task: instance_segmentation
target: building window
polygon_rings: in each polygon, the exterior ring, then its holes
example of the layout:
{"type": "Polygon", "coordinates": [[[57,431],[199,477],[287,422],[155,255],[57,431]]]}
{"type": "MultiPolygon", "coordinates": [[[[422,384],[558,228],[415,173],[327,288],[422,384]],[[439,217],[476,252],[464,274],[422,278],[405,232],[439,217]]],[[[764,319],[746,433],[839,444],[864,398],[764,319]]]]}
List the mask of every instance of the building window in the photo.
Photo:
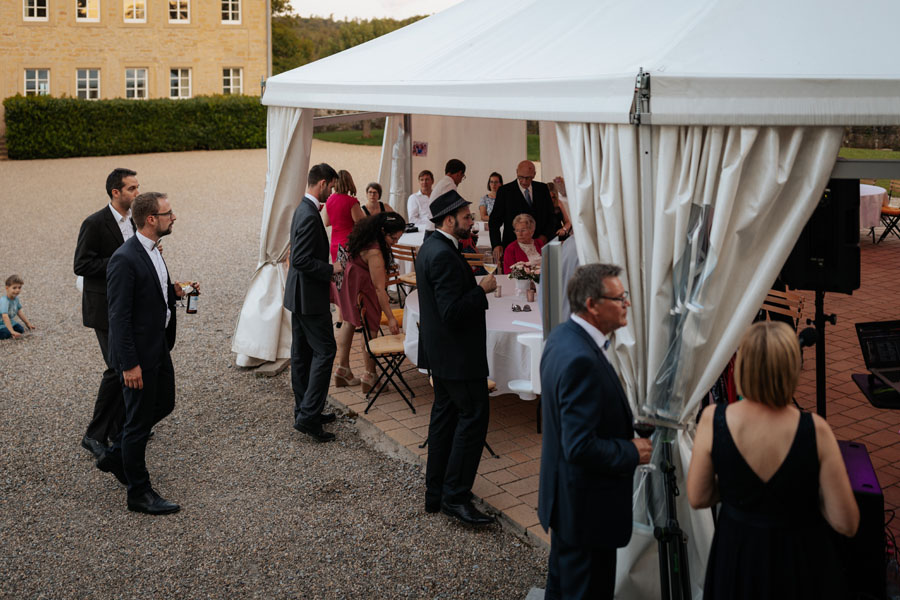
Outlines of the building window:
{"type": "Polygon", "coordinates": [[[169,0],[169,15],[168,19],[170,23],[188,23],[190,20],[190,0],[169,0]]]}
{"type": "Polygon", "coordinates": [[[223,68],[223,94],[230,95],[238,95],[242,94],[242,68],[223,68]]]}
{"type": "Polygon", "coordinates": [[[99,22],[99,4],[100,0],[76,0],[76,21],[87,22],[99,22]]]}
{"type": "Polygon", "coordinates": [[[191,98],[191,70],[188,68],[174,68],[170,70],[170,98],[176,99],[179,98],[191,98]]]}
{"type": "Polygon", "coordinates": [[[29,21],[48,21],[48,8],[47,6],[48,0],[23,0],[24,14],[24,20],[29,21]]]}
{"type": "Polygon", "coordinates": [[[125,22],[140,23],[146,22],[146,0],[124,0],[123,13],[125,22]]]}
{"type": "Polygon", "coordinates": [[[87,99],[92,100],[99,99],[100,81],[100,69],[76,69],[76,87],[77,97],[81,99],[87,99]]]}
{"type": "Polygon", "coordinates": [[[241,20],[240,5],[240,0],[222,0],[222,22],[232,24],[240,24],[241,20]]]}
{"type": "Polygon", "coordinates": [[[45,95],[49,95],[50,91],[49,69],[25,69],[25,96],[45,95]]]}
{"type": "Polygon", "coordinates": [[[126,99],[147,99],[147,68],[126,68],[126,99]]]}

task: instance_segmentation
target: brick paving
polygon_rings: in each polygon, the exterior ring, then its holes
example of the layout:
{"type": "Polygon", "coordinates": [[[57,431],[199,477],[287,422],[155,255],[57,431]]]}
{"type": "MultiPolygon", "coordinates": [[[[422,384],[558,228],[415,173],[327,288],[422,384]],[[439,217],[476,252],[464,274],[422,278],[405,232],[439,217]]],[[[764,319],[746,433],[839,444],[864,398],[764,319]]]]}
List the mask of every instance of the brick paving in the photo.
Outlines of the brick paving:
{"type": "MultiPolygon", "coordinates": [[[[865,236],[860,242],[862,261],[861,288],[851,295],[828,293],[825,297],[825,312],[837,314],[837,324],[826,326],[827,418],[838,439],[858,441],[866,445],[884,494],[886,509],[896,509],[900,504],[900,411],[874,408],[851,380],[851,374],[866,372],[854,328],[855,322],[898,319],[897,302],[900,297],[900,240],[893,237],[876,246],[865,236]]],[[[550,544],[548,537],[539,526],[536,513],[541,435],[536,432],[536,401],[521,401],[514,393],[492,397],[490,426],[487,441],[500,458],[492,458],[485,450],[473,492],[502,516],[505,523],[538,545],[550,544]]],[[[402,451],[424,463],[427,450],[419,447],[426,438],[433,395],[426,376],[417,372],[408,361],[404,365],[405,377],[417,395],[412,401],[417,411],[414,415],[396,392],[382,394],[368,414],[363,414],[366,404],[359,388],[331,388],[329,392],[333,399],[376,427],[402,451]]],[[[806,348],[797,399],[799,406],[811,411],[816,410],[815,365],[815,348],[806,348]]],[[[364,369],[355,338],[350,367],[358,377],[364,369]]],[[[803,319],[814,317],[814,293],[804,292],[803,319]]],[[[896,520],[890,525],[894,534],[900,537],[900,523],[896,520]]]]}

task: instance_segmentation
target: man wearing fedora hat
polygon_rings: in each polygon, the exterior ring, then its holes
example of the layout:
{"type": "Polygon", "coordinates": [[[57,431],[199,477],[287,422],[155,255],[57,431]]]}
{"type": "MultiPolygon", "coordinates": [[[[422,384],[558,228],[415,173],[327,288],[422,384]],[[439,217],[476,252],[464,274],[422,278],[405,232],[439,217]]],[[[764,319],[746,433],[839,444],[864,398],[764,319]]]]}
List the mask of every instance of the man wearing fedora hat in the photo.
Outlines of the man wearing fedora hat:
{"type": "Polygon", "coordinates": [[[497,288],[494,275],[485,276],[479,284],[459,249],[459,240],[468,238],[473,221],[468,202],[453,189],[435,198],[429,205],[436,231],[422,245],[416,259],[417,284],[420,304],[419,368],[431,369],[435,395],[429,426],[425,506],[427,513],[441,511],[469,525],[487,525],[494,519],[478,511],[471,503],[471,489],[477,472],[488,427],[489,411],[485,315],[488,305],[486,294],[497,288]]]}

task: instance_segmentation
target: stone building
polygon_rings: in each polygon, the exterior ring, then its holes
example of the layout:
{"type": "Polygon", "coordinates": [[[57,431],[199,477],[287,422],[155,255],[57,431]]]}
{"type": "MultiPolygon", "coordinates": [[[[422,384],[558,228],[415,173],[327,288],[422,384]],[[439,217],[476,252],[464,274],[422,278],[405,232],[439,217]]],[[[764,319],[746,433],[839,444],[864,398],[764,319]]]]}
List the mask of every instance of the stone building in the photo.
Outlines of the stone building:
{"type": "MultiPolygon", "coordinates": [[[[1,0],[0,9],[0,100],[15,95],[46,94],[90,99],[107,98],[187,98],[198,95],[223,94],[260,95],[260,81],[271,73],[270,13],[269,0],[1,0]]],[[[6,131],[0,111],[0,136],[6,131]]]]}

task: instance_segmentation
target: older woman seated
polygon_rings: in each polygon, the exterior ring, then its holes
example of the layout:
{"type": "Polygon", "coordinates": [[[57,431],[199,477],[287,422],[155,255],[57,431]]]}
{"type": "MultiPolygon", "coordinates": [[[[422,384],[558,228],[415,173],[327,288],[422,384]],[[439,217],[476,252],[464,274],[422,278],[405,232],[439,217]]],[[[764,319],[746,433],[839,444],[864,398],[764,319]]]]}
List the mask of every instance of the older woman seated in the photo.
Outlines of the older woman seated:
{"type": "Polygon", "coordinates": [[[510,273],[511,267],[520,262],[529,262],[533,265],[539,265],[541,261],[542,242],[533,238],[536,225],[534,218],[529,213],[522,213],[515,217],[512,223],[517,239],[506,247],[503,259],[504,274],[510,273]]]}

